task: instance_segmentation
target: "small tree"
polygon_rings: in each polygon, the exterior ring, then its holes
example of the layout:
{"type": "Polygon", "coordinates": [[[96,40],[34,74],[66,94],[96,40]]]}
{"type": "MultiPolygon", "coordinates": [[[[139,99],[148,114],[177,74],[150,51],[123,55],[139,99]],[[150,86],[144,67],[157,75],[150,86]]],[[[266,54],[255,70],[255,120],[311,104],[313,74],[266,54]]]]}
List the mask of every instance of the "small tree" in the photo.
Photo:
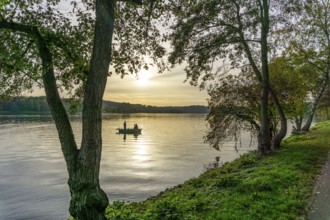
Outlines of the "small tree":
{"type": "Polygon", "coordinates": [[[309,105],[307,114],[305,115],[306,119],[306,123],[302,128],[303,131],[309,131],[313,118],[314,114],[321,99],[328,85],[330,70],[330,1],[314,0],[316,1],[301,1],[299,4],[301,9],[298,13],[297,20],[290,30],[290,34],[293,40],[291,44],[296,57],[299,57],[301,62],[314,68],[314,81],[317,82],[318,86],[317,92],[311,93],[310,105],[309,105]]]}

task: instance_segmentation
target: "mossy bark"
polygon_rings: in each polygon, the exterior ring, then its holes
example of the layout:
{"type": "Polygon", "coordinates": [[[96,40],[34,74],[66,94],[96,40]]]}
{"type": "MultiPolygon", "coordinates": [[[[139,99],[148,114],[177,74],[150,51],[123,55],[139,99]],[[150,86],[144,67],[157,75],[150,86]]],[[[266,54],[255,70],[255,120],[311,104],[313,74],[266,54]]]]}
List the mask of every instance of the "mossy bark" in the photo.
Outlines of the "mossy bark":
{"type": "Polygon", "coordinates": [[[100,185],[92,180],[92,182],[86,182],[86,180],[81,178],[77,178],[74,180],[70,180],[69,183],[71,196],[70,207],[69,211],[71,215],[75,217],[76,220],[105,220],[105,210],[108,205],[108,200],[107,196],[104,191],[100,187],[100,185]]]}

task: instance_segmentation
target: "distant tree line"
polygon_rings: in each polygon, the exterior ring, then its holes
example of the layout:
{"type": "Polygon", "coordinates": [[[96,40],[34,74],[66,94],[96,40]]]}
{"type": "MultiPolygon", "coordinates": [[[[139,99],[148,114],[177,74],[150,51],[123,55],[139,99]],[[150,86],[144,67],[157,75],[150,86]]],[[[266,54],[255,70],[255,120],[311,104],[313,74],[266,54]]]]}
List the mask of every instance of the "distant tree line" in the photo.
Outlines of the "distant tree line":
{"type": "Polygon", "coordinates": [[[205,114],[209,112],[208,108],[205,106],[198,105],[188,106],[168,106],[160,107],[147,105],[135,104],[126,103],[122,103],[107,101],[103,101],[103,112],[110,113],[184,113],[201,114],[205,114]]]}
{"type": "MultiPolygon", "coordinates": [[[[170,113],[185,113],[200,114],[204,114],[208,113],[208,108],[205,106],[196,105],[190,106],[171,106],[159,107],[147,105],[125,103],[121,103],[109,101],[103,101],[103,112],[106,113],[170,113]]],[[[45,96],[41,96],[39,97],[18,97],[12,98],[8,100],[4,100],[0,101],[0,114],[5,115],[20,115],[25,114],[29,115],[38,114],[50,114],[50,110],[45,96]]],[[[81,112],[81,103],[72,103],[68,100],[64,100],[64,105],[67,111],[70,111],[72,104],[77,105],[75,113],[81,112]]]]}
{"type": "Polygon", "coordinates": [[[0,101],[0,114],[4,115],[27,114],[50,114],[50,110],[47,102],[45,97],[24,97],[22,98],[13,98],[9,100],[4,101],[4,100],[0,101]]]}

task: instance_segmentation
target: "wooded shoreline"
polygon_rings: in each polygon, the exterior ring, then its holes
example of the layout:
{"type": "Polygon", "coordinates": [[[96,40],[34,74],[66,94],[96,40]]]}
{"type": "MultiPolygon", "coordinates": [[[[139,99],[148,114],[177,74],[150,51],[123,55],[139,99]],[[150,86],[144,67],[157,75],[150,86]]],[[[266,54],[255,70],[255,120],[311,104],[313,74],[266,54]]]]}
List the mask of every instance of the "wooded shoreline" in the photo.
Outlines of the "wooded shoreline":
{"type": "MultiPolygon", "coordinates": [[[[104,100],[103,99],[102,110],[103,113],[120,113],[124,114],[129,113],[184,113],[203,114],[207,114],[209,111],[208,107],[200,105],[180,106],[155,106],[139,104],[123,103],[104,100]]],[[[50,109],[47,103],[45,95],[38,97],[14,97],[8,100],[0,100],[0,115],[44,115],[51,114],[50,109]]],[[[81,109],[82,103],[76,100],[75,101],[63,99],[64,106],[67,112],[74,113],[81,113],[81,109]]]]}

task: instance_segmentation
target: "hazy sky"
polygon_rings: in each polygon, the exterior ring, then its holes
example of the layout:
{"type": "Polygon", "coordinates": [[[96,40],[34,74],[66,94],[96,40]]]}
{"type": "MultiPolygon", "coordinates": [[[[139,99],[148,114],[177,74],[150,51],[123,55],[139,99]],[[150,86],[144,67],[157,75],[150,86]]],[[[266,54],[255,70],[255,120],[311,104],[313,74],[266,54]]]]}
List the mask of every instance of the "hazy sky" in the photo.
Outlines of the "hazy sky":
{"type": "MultiPolygon", "coordinates": [[[[136,75],[129,75],[124,77],[123,79],[119,76],[114,74],[109,78],[104,96],[104,100],[120,102],[127,102],[135,104],[140,104],[162,106],[172,106],[195,105],[207,105],[207,95],[206,91],[200,91],[198,87],[191,86],[188,82],[184,83],[186,76],[182,66],[168,72],[160,74],[157,74],[157,70],[151,68],[147,71],[141,69],[139,76],[140,79],[136,79],[136,75]]],[[[69,3],[65,1],[61,1],[58,9],[64,13],[68,12],[71,7],[69,3]]],[[[31,95],[42,95],[44,94],[43,90],[37,90],[31,95]]]]}
{"type": "Polygon", "coordinates": [[[184,83],[186,76],[183,70],[177,68],[169,72],[159,74],[154,70],[147,70],[149,71],[142,70],[139,75],[139,79],[134,75],[125,76],[122,80],[119,75],[114,75],[107,79],[108,81],[104,97],[105,100],[143,104],[149,105],[166,106],[199,105],[207,105],[207,95],[206,91],[200,91],[198,87],[191,86],[188,82],[184,83]]]}
{"type": "MultiPolygon", "coordinates": [[[[149,69],[148,71],[142,70],[139,75],[139,79],[137,79],[136,75],[128,75],[123,78],[117,75],[113,74],[108,80],[104,96],[104,100],[120,102],[128,102],[132,104],[139,104],[159,106],[175,106],[198,105],[207,105],[207,100],[208,96],[206,90],[200,91],[199,87],[191,86],[189,82],[183,82],[186,78],[185,72],[182,69],[178,68],[168,72],[158,74],[156,70],[149,69]]],[[[43,89],[37,89],[31,94],[26,93],[23,95],[41,96],[45,95],[43,89]]],[[[62,92],[62,97],[66,97],[65,96],[62,92]]]]}

